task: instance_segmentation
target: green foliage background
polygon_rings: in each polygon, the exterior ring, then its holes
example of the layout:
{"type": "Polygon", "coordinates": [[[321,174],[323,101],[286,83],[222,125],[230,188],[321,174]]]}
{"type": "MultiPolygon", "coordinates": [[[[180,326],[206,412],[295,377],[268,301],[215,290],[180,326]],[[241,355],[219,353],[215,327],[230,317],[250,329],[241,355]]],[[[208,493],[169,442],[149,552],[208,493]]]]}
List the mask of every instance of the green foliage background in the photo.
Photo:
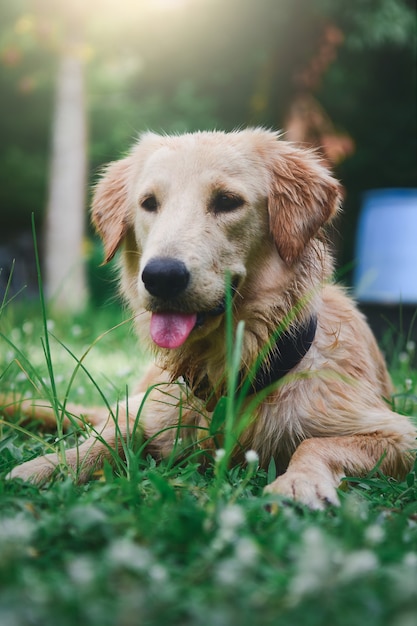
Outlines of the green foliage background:
{"type": "Polygon", "coordinates": [[[356,152],[339,166],[336,172],[348,191],[341,225],[340,259],[343,264],[351,261],[354,232],[361,194],[364,189],[395,186],[408,187],[417,185],[416,106],[416,0],[332,0],[186,0],[168,9],[168,2],[145,0],[118,2],[98,0],[68,3],[63,0],[0,0],[0,197],[1,217],[0,244],[23,229],[30,230],[30,214],[36,213],[40,230],[45,205],[54,79],[66,22],[75,23],[85,43],[87,109],[88,107],[90,177],[93,182],[102,163],[119,157],[143,129],[170,132],[212,128],[231,129],[253,123],[280,128],[294,91],[294,76],[315,53],[324,24],[333,23],[344,33],[344,42],[314,94],[338,129],[352,136],[356,152]]]}

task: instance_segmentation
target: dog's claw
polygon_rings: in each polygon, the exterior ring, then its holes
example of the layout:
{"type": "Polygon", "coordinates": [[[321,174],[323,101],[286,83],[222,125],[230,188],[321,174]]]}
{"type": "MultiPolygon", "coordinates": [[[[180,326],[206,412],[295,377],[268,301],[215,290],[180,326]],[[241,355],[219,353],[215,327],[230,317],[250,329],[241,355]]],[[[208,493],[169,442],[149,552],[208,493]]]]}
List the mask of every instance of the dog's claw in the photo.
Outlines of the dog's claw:
{"type": "MultiPolygon", "coordinates": [[[[295,473],[288,472],[278,478],[264,489],[264,493],[277,494],[304,505],[314,510],[324,510],[328,505],[337,506],[340,504],[337,494],[336,487],[330,480],[325,480],[321,477],[309,480],[304,475],[295,473]]],[[[277,509],[279,505],[275,505],[277,509]]]]}

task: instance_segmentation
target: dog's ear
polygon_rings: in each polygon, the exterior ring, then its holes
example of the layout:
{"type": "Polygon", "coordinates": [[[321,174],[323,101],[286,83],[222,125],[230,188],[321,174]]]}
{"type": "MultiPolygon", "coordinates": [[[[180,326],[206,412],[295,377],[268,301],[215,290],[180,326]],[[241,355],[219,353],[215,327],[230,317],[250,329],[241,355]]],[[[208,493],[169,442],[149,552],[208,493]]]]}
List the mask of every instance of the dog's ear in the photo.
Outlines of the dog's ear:
{"type": "Polygon", "coordinates": [[[273,160],[270,165],[272,172],[268,201],[270,228],[279,253],[283,260],[290,265],[298,260],[310,239],[316,235],[320,228],[336,214],[340,206],[341,198],[341,186],[331,175],[327,169],[313,152],[299,148],[284,142],[278,142],[273,160]]]}
{"type": "Polygon", "coordinates": [[[119,161],[110,163],[105,169],[101,178],[96,186],[92,203],[92,221],[104,244],[105,263],[109,262],[114,256],[123,239],[126,235],[130,225],[129,212],[128,184],[132,159],[128,157],[119,161]]]}

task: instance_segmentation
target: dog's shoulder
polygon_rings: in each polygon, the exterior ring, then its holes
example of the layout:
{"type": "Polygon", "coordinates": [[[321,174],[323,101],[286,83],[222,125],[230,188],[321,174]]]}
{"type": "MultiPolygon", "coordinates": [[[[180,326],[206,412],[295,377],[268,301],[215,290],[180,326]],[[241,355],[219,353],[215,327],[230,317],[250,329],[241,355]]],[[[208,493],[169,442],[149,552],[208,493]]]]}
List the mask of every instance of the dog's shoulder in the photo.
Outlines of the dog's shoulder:
{"type": "Polygon", "coordinates": [[[378,396],[389,397],[392,392],[392,384],[388,374],[384,358],[364,315],[360,310],[346,288],[335,284],[328,284],[323,289],[321,303],[318,312],[318,325],[315,343],[315,348],[335,372],[340,371],[350,377],[370,383],[378,396]]]}

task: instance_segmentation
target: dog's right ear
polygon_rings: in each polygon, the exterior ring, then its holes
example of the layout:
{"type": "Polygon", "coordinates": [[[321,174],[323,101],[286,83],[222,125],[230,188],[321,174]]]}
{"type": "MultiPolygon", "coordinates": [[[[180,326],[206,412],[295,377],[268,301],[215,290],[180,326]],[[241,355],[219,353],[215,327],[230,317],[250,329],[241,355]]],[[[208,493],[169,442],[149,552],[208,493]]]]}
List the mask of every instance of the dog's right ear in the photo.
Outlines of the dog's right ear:
{"type": "Polygon", "coordinates": [[[113,162],[106,167],[102,176],[95,189],[92,204],[92,221],[104,244],[105,259],[104,263],[109,262],[114,256],[122,241],[126,235],[130,225],[128,191],[128,185],[132,160],[129,156],[119,161],[113,162]]]}

